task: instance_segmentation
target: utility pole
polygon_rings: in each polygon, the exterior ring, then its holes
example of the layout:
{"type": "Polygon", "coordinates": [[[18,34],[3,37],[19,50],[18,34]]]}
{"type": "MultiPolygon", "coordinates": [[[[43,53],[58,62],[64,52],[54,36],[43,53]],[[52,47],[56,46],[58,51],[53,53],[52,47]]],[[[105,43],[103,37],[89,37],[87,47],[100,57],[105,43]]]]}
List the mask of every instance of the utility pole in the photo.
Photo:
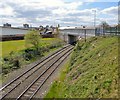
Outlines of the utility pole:
{"type": "Polygon", "coordinates": [[[96,36],[96,10],[92,10],[94,13],[94,22],[95,34],[96,36]]]}

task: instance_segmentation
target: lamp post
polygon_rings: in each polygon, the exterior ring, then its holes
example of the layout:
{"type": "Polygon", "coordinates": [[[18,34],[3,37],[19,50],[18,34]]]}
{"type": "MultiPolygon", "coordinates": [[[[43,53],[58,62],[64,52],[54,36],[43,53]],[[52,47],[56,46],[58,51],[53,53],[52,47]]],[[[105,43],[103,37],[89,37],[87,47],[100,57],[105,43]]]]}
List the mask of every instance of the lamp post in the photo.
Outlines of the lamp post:
{"type": "Polygon", "coordinates": [[[92,10],[94,13],[94,27],[96,27],[96,10],[92,10]]]}

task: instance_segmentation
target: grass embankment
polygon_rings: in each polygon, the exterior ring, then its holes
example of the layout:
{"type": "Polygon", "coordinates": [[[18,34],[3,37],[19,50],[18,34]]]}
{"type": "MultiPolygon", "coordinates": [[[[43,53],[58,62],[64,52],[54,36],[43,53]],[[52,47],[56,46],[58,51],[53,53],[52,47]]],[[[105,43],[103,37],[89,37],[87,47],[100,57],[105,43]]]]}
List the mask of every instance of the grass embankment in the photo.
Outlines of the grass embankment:
{"type": "Polygon", "coordinates": [[[3,79],[5,75],[6,76],[9,73],[24,66],[25,65],[31,63],[36,60],[39,59],[40,59],[44,56],[48,54],[61,47],[65,43],[61,40],[56,38],[44,38],[39,41],[40,42],[39,45],[38,49],[37,49],[31,45],[29,44],[28,46],[28,43],[26,48],[26,45],[25,40],[11,41],[1,42],[2,46],[2,54],[3,54],[1,58],[0,56],[0,62],[2,69],[2,74],[3,78],[2,76],[3,79]]]}
{"type": "Polygon", "coordinates": [[[76,47],[75,48],[73,53],[69,62],[61,73],[60,77],[57,79],[56,80],[51,87],[50,90],[45,97],[46,98],[118,98],[118,37],[111,37],[107,36],[109,37],[94,37],[87,39],[87,41],[88,42],[84,43],[84,40],[80,40],[76,47]]]}

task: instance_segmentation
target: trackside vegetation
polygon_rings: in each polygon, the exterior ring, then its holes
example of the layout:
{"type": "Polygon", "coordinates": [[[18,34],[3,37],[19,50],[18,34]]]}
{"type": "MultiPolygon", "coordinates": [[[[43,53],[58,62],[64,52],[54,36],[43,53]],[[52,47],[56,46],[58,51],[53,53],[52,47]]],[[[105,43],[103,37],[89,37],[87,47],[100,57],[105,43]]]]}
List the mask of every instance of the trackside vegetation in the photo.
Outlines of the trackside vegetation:
{"type": "Polygon", "coordinates": [[[25,40],[10,41],[0,42],[1,45],[2,43],[2,55],[0,57],[0,63],[2,66],[2,76],[4,76],[13,71],[26,65],[27,64],[31,63],[36,60],[39,59],[40,59],[47,54],[54,51],[55,50],[63,46],[64,44],[65,43],[61,40],[57,38],[42,38],[37,34],[36,34],[35,31],[29,33],[25,36],[25,40]]]}
{"type": "Polygon", "coordinates": [[[30,44],[34,46],[34,48],[38,49],[39,48],[40,40],[40,36],[38,31],[31,31],[25,35],[25,38],[26,46],[30,44]]]}
{"type": "Polygon", "coordinates": [[[87,40],[86,44],[83,39],[78,42],[73,52],[70,60],[66,64],[61,72],[60,76],[58,77],[52,85],[50,89],[46,95],[45,98],[118,98],[118,37],[116,36],[103,36],[99,37],[94,37],[87,39],[87,40]]]}

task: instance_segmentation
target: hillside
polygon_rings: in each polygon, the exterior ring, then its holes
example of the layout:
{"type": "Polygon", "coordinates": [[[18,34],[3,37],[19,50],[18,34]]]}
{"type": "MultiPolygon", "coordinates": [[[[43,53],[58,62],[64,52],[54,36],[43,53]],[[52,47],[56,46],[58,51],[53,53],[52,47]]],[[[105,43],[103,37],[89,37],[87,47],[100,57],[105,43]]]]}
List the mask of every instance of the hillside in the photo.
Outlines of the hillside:
{"type": "Polygon", "coordinates": [[[46,98],[118,98],[118,37],[114,36],[105,36],[103,37],[94,37],[87,39],[87,41],[85,44],[84,40],[80,40],[76,46],[72,54],[70,61],[66,64],[61,72],[60,76],[56,80],[51,87],[50,90],[45,97],[46,98]]]}

